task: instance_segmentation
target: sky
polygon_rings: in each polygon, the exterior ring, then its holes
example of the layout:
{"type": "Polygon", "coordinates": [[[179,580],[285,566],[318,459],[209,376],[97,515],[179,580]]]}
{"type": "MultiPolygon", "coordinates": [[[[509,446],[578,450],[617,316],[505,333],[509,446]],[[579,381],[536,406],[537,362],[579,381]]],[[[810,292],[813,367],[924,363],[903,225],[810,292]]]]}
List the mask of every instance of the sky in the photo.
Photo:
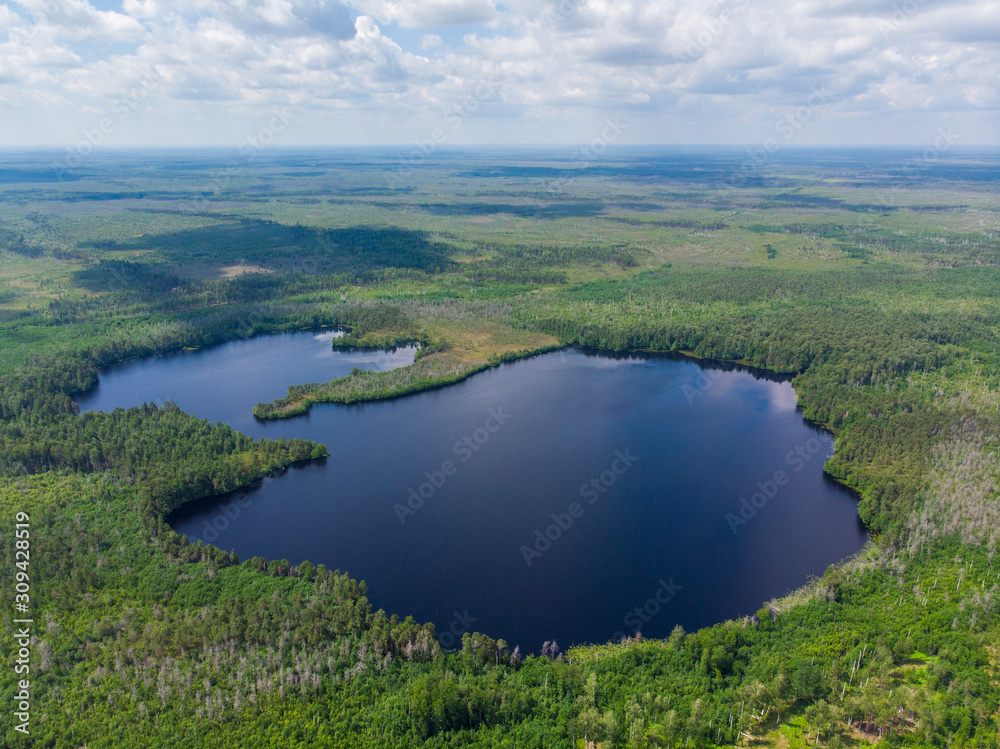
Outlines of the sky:
{"type": "Polygon", "coordinates": [[[312,145],[404,145],[428,149],[475,144],[559,144],[601,149],[618,144],[917,145],[1000,145],[1000,2],[993,0],[506,0],[23,0],[0,2],[0,146],[64,148],[154,146],[294,147],[312,145]]]}

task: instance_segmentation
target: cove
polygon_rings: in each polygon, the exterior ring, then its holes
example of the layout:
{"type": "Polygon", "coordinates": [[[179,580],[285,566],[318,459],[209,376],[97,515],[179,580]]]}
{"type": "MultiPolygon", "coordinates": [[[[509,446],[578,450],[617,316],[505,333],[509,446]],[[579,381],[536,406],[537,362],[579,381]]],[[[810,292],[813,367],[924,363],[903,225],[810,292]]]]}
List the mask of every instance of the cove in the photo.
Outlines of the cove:
{"type": "Polygon", "coordinates": [[[283,395],[288,385],[345,376],[354,366],[383,370],[412,362],[413,349],[384,352],[331,351],[329,334],[297,333],[261,337],[200,350],[125,362],[102,373],[98,388],[77,398],[82,410],[104,410],[170,400],[199,417],[223,421],[254,437],[311,439],[326,445],[332,457],[287,471],[233,495],[191,502],[168,518],[177,532],[241,555],[328,565],[367,582],[373,608],[434,623],[444,646],[458,645],[463,632],[480,631],[534,653],[553,638],[561,645],[607,641],[640,631],[644,637],[666,637],[677,623],[691,629],[754,613],[765,601],[790,591],[863,546],[867,538],[852,494],[826,477],[821,468],[834,449],[832,437],[802,420],[791,384],[735,367],[721,368],[660,355],[612,356],[573,348],[503,365],[446,388],[390,401],[350,406],[316,405],[307,416],[267,423],[253,419],[252,405],[283,395]]]}

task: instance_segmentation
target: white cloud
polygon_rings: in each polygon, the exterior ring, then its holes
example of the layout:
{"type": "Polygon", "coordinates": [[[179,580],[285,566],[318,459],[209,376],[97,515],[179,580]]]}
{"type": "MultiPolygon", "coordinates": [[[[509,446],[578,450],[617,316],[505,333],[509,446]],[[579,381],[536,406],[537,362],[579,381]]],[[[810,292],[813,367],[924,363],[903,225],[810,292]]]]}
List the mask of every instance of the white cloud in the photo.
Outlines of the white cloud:
{"type": "MultiPolygon", "coordinates": [[[[143,108],[166,121],[175,116],[207,124],[186,134],[210,140],[241,125],[218,129],[210,123],[245,123],[277,106],[297,106],[313,113],[295,137],[304,142],[337,141],[345,132],[360,140],[412,141],[421,138],[464,102],[475,100],[475,109],[465,113],[454,139],[498,138],[532,142],[588,140],[608,115],[628,117],[631,141],[748,141],[771,136],[776,122],[823,86],[830,99],[795,136],[798,143],[834,140],[863,142],[885,131],[916,142],[933,137],[941,116],[966,117],[977,133],[1000,109],[995,78],[1000,62],[1000,6],[992,0],[872,0],[753,0],[509,0],[499,6],[490,0],[122,0],[121,12],[97,10],[85,0],[24,0],[16,6],[0,4],[0,24],[8,33],[0,45],[0,108],[20,107],[20,113],[62,110],[70,130],[82,106],[102,110],[152,76],[157,85],[145,89],[143,108]],[[898,129],[864,125],[875,115],[897,117],[898,129]],[[469,93],[491,81],[488,98],[469,93]]],[[[23,119],[27,142],[32,120],[23,119]]]]}
{"type": "Polygon", "coordinates": [[[364,13],[373,17],[380,23],[385,24],[396,22],[406,28],[426,28],[486,24],[497,20],[498,14],[492,0],[359,0],[355,6],[364,13]]]}
{"type": "Polygon", "coordinates": [[[78,39],[106,41],[131,41],[144,32],[143,25],[131,16],[113,11],[99,11],[85,0],[19,0],[18,4],[34,17],[36,30],[58,30],[60,35],[78,39]]]}
{"type": "Polygon", "coordinates": [[[993,106],[997,103],[998,99],[997,93],[995,87],[984,85],[974,85],[963,90],[962,94],[964,99],[969,102],[972,106],[979,108],[984,108],[993,106]]]}
{"type": "Polygon", "coordinates": [[[432,49],[441,46],[443,42],[442,38],[436,34],[426,34],[421,37],[420,48],[422,50],[432,49]]]}

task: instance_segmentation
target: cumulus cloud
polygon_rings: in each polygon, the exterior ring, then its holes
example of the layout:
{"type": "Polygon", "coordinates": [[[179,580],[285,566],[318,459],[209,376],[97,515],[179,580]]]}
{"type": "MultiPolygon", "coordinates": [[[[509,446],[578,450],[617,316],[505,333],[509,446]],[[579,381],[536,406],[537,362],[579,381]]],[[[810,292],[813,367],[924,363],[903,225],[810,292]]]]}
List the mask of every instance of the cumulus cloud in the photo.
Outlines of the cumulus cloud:
{"type": "MultiPolygon", "coordinates": [[[[464,113],[456,136],[533,141],[584,138],[608,116],[630,117],[629,138],[641,141],[708,139],[738,141],[768,136],[780,118],[824,90],[824,104],[796,137],[804,142],[843,139],[861,142],[877,131],[859,124],[874,116],[897,116],[907,138],[932,137],[939,116],[974,117],[979,129],[999,112],[994,72],[1000,68],[1000,6],[992,0],[730,0],[491,0],[124,0],[118,10],[99,10],[86,0],[25,0],[0,6],[0,107],[31,103],[31,110],[101,110],[143,81],[155,80],[142,105],[168,116],[193,113],[207,121],[245,117],[279,106],[298,106],[317,114],[310,122],[334,122],[365,139],[413,140],[471,100],[476,108],[464,113]],[[522,122],[505,130],[491,129],[490,121],[522,122]],[[471,94],[489,81],[489,97],[471,94]]],[[[319,143],[336,129],[318,124],[302,140],[319,143]]]]}
{"type": "Polygon", "coordinates": [[[85,0],[19,0],[18,5],[35,20],[35,31],[47,31],[58,30],[62,35],[77,39],[112,41],[130,41],[143,33],[143,27],[137,20],[128,15],[114,11],[99,11],[85,0]]]}
{"type": "Polygon", "coordinates": [[[421,50],[432,49],[440,46],[443,42],[442,38],[436,34],[426,34],[421,37],[420,48],[421,50]]]}
{"type": "Polygon", "coordinates": [[[394,22],[408,28],[445,27],[484,24],[497,20],[498,14],[492,0],[362,0],[356,4],[360,10],[383,24],[394,22]]]}

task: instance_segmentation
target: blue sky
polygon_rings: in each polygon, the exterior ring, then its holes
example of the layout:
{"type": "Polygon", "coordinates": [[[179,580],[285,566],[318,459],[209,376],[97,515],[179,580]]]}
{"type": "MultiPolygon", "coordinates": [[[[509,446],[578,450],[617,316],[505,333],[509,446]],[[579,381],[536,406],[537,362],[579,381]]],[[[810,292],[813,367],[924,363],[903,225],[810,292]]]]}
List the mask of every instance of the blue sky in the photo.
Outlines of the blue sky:
{"type": "Polygon", "coordinates": [[[274,144],[283,145],[550,143],[585,145],[601,141],[625,144],[930,145],[944,133],[959,145],[1000,145],[1000,4],[992,0],[721,0],[632,1],[584,0],[292,0],[24,0],[0,4],[0,142],[6,146],[74,146],[88,140],[105,146],[274,144]]]}

